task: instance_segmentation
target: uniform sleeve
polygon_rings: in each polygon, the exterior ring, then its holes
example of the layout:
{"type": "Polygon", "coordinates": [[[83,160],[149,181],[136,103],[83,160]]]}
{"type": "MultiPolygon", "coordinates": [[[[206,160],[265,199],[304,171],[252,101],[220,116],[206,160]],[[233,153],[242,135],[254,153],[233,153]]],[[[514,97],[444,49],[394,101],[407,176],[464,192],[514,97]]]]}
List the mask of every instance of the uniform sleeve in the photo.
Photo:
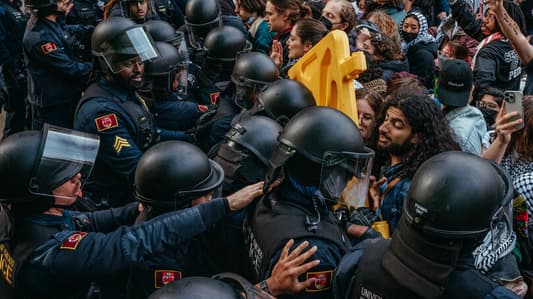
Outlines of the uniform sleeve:
{"type": "Polygon", "coordinates": [[[485,296],[484,299],[519,299],[520,297],[508,289],[502,286],[498,286],[485,296]]]}
{"type": "Polygon", "coordinates": [[[25,45],[26,50],[31,59],[49,71],[56,74],[85,81],[87,80],[92,67],[93,66],[89,63],[78,62],[67,55],[65,51],[64,46],[51,36],[47,34],[41,34],[38,36],[31,34],[29,39],[25,45]]]}
{"type": "Polygon", "coordinates": [[[115,173],[128,179],[132,185],[136,166],[142,154],[141,150],[136,143],[134,137],[128,128],[134,124],[128,122],[125,113],[121,112],[115,104],[108,100],[93,99],[81,106],[75,120],[75,128],[82,131],[98,134],[100,137],[100,147],[98,155],[99,160],[115,171],[115,173]]]}
{"type": "MultiPolygon", "coordinates": [[[[317,239],[308,239],[309,243],[308,249],[316,245],[318,248],[317,252],[307,261],[309,261],[317,259],[320,260],[320,264],[299,277],[300,282],[310,278],[316,278],[315,283],[305,290],[299,293],[288,296],[284,296],[284,298],[298,299],[302,299],[306,298],[315,299],[321,298],[325,299],[329,299],[333,298],[332,287],[333,279],[338,264],[341,259],[342,255],[337,245],[317,239]]],[[[280,248],[271,261],[270,268],[265,278],[267,278],[270,274],[281,253],[282,248],[280,248]]],[[[297,239],[291,249],[292,250],[307,239],[297,239]]]]}
{"type": "Polygon", "coordinates": [[[167,249],[175,249],[182,243],[205,231],[223,217],[227,211],[227,201],[223,199],[215,199],[205,204],[171,213],[162,215],[144,223],[130,227],[124,226],[108,234],[66,231],[55,234],[51,239],[35,250],[30,260],[31,264],[45,268],[53,275],[65,280],[80,281],[80,280],[93,281],[118,273],[133,264],[142,263],[145,259],[157,254],[161,254],[167,249]]]}
{"type": "Polygon", "coordinates": [[[366,240],[353,247],[351,251],[344,256],[338,264],[332,286],[333,290],[334,298],[339,299],[346,298],[357,268],[358,263],[364,252],[364,249],[370,244],[370,240],[366,240]]]}
{"type": "Polygon", "coordinates": [[[133,202],[119,208],[113,208],[105,210],[98,211],[85,214],[88,216],[90,223],[90,231],[105,233],[111,232],[116,229],[122,225],[129,225],[133,224],[135,220],[138,215],[138,202],[133,202]]]}

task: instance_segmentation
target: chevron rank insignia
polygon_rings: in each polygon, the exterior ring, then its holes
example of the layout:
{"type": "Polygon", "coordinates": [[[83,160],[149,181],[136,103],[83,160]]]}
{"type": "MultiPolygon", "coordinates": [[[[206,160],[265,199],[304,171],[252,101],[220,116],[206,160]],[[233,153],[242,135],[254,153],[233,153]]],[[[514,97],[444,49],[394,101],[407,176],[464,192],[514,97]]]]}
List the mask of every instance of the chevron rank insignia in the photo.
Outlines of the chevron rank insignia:
{"type": "Polygon", "coordinates": [[[48,42],[46,43],[41,45],[40,47],[43,53],[46,55],[53,52],[57,50],[57,47],[55,43],[53,42],[48,42]]]}
{"type": "Polygon", "coordinates": [[[178,271],[170,270],[155,270],[154,273],[154,287],[156,288],[160,288],[165,285],[173,281],[180,280],[182,277],[182,272],[178,271]]]}
{"type": "Polygon", "coordinates": [[[127,140],[127,139],[117,136],[115,136],[114,146],[113,144],[113,146],[117,154],[121,154],[120,153],[123,147],[131,147],[131,146],[127,140]]]}

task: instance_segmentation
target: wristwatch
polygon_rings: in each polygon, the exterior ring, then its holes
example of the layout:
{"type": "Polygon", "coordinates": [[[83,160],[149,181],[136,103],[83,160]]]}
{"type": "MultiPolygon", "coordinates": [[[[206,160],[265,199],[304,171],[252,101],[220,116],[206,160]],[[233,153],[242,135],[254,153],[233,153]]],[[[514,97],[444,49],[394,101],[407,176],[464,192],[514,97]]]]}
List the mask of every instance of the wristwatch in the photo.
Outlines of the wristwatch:
{"type": "Polygon", "coordinates": [[[263,291],[269,294],[270,296],[271,294],[271,293],[266,281],[267,280],[264,280],[260,282],[259,285],[262,291],[263,291]]]}

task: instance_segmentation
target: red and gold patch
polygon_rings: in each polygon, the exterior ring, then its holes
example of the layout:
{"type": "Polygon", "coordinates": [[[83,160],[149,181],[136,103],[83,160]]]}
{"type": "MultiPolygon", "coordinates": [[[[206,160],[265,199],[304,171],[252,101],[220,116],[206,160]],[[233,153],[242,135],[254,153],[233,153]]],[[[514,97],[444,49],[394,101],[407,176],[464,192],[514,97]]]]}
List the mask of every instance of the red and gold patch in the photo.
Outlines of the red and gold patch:
{"type": "Polygon", "coordinates": [[[86,232],[76,232],[71,235],[61,244],[60,249],[63,249],[76,250],[79,243],[87,234],[86,232]]]}
{"type": "Polygon", "coordinates": [[[204,105],[198,105],[198,107],[199,111],[204,113],[208,111],[208,106],[204,105]]]}
{"type": "Polygon", "coordinates": [[[218,101],[219,95],[220,97],[221,92],[215,92],[210,94],[210,100],[213,105],[216,105],[218,101]]]}
{"type": "Polygon", "coordinates": [[[98,132],[99,132],[113,128],[117,127],[118,125],[118,121],[116,115],[117,114],[109,114],[104,116],[96,118],[95,121],[98,132]]]}
{"type": "Polygon", "coordinates": [[[170,270],[155,270],[154,273],[154,287],[156,288],[160,288],[165,285],[171,282],[176,280],[180,280],[182,278],[182,274],[180,271],[170,270]]]}
{"type": "Polygon", "coordinates": [[[331,286],[333,275],[334,270],[328,270],[330,271],[314,272],[307,272],[307,279],[311,278],[315,279],[314,283],[309,287],[306,290],[306,292],[319,292],[327,290],[331,288],[331,286]]]}
{"type": "Polygon", "coordinates": [[[53,52],[57,50],[57,47],[55,43],[53,42],[48,42],[40,46],[41,49],[44,54],[46,55],[53,52]]]}

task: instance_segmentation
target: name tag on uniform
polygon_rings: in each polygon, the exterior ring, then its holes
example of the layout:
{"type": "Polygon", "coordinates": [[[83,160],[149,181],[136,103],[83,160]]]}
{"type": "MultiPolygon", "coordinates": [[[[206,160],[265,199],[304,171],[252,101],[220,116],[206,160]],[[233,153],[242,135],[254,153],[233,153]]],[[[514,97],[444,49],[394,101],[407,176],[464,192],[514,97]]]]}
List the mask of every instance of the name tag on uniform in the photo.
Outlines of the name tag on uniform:
{"type": "Polygon", "coordinates": [[[165,285],[171,282],[176,280],[180,280],[182,277],[182,272],[173,270],[155,270],[154,273],[154,287],[156,288],[160,288],[165,285]]]}

